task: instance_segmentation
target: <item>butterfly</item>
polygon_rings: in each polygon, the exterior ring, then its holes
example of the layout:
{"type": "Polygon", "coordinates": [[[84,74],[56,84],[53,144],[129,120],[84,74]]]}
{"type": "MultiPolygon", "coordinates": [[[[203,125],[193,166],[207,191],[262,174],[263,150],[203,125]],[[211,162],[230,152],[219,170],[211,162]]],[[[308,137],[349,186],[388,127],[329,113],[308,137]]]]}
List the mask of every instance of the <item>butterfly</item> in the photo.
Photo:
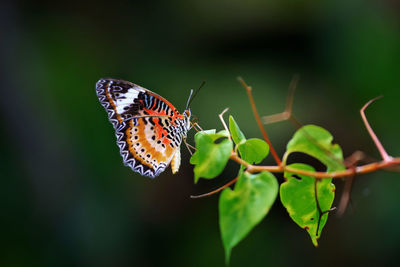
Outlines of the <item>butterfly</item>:
{"type": "Polygon", "coordinates": [[[130,82],[116,79],[106,78],[102,78],[96,84],[96,92],[100,102],[107,112],[109,120],[114,127],[118,146],[125,165],[130,167],[134,171],[144,176],[154,178],[161,173],[171,164],[172,173],[174,174],[179,170],[181,158],[180,147],[182,142],[186,137],[191,125],[190,120],[191,114],[189,106],[192,93],[189,97],[186,109],[182,114],[169,102],[159,95],[149,90],[130,82]]]}

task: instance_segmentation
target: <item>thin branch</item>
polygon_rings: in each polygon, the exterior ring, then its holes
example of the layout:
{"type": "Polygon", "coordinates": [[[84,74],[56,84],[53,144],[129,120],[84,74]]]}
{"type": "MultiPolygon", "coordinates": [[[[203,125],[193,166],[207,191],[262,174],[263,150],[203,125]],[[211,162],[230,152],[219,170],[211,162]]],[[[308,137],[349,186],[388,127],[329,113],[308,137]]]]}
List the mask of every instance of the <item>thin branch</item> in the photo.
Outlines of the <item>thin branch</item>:
{"type": "Polygon", "coordinates": [[[250,86],[247,85],[241,77],[237,77],[239,81],[246,90],[252,109],[255,118],[259,128],[263,136],[265,141],[269,144],[270,151],[276,162],[279,167],[282,163],[281,160],[275,150],[263,126],[254,101],[252,94],[252,90],[250,86]]]}
{"type": "Polygon", "coordinates": [[[258,166],[249,164],[241,159],[234,153],[229,158],[240,164],[246,166],[248,172],[254,173],[257,172],[267,171],[275,173],[289,172],[299,174],[305,175],[317,178],[340,178],[353,176],[357,174],[361,174],[368,173],[397,165],[400,165],[400,157],[396,158],[391,158],[390,161],[386,161],[376,162],[356,167],[357,168],[347,169],[342,171],[330,172],[317,172],[302,170],[286,166],[258,166]]]}
{"type": "Polygon", "coordinates": [[[229,159],[231,159],[242,165],[246,167],[246,171],[251,172],[251,173],[264,171],[277,172],[283,172],[283,167],[279,166],[257,166],[250,164],[242,159],[234,152],[233,151],[229,159]],[[268,169],[258,170],[257,170],[257,167],[265,167],[268,169]]]}
{"type": "Polygon", "coordinates": [[[262,119],[263,124],[270,124],[283,121],[289,120],[291,116],[290,112],[289,114],[285,109],[285,111],[278,113],[266,116],[263,116],[262,119]]]}
{"type": "MultiPolygon", "coordinates": [[[[263,117],[264,124],[268,124],[286,120],[288,120],[298,129],[302,127],[302,125],[294,116],[292,110],[295,90],[297,86],[299,79],[299,75],[295,74],[297,75],[294,75],[291,81],[289,86],[289,90],[286,102],[285,109],[283,112],[263,117]]],[[[303,131],[306,133],[308,139],[323,150],[339,163],[342,163],[342,161],[330,151],[324,147],[318,144],[318,142],[311,135],[307,134],[307,131],[303,131]]]]}
{"type": "Polygon", "coordinates": [[[354,183],[355,177],[349,177],[349,178],[345,180],[344,188],[339,202],[337,215],[340,217],[346,212],[344,211],[346,211],[351,199],[351,194],[354,183]]]}
{"type": "MultiPolygon", "coordinates": [[[[227,187],[233,184],[237,181],[238,177],[237,177],[230,181],[226,184],[210,192],[204,194],[193,196],[189,196],[194,199],[196,198],[200,198],[209,196],[217,193],[221,191],[227,187]]],[[[237,162],[246,167],[251,167],[252,165],[243,160],[238,156],[236,152],[232,152],[230,159],[231,159],[237,162]]],[[[224,112],[220,114],[223,115],[224,112]]]]}
{"type": "MultiPolygon", "coordinates": [[[[345,180],[344,184],[344,188],[339,201],[338,207],[337,216],[340,217],[345,213],[350,202],[351,198],[352,189],[354,184],[355,178],[355,176],[350,176],[345,180]]],[[[359,162],[374,162],[375,160],[370,159],[364,152],[360,151],[355,151],[355,152],[344,160],[344,163],[347,169],[354,169],[359,162]]]]}
{"type": "Polygon", "coordinates": [[[247,168],[251,168],[252,166],[251,164],[247,162],[240,158],[236,152],[232,152],[230,158],[231,159],[244,166],[247,168]]]}
{"type": "Polygon", "coordinates": [[[374,142],[384,161],[390,161],[391,158],[386,151],[374,132],[367,119],[364,112],[367,107],[372,103],[378,99],[382,98],[384,96],[379,96],[369,101],[361,108],[360,113],[363,121],[370,135],[374,142]]]}
{"type": "Polygon", "coordinates": [[[238,177],[235,178],[224,185],[210,192],[204,194],[198,195],[193,195],[189,197],[194,199],[206,197],[217,193],[221,191],[229,186],[233,184],[237,181],[238,177]]]}
{"type": "MultiPolygon", "coordinates": [[[[223,125],[225,130],[229,133],[229,130],[223,118],[223,116],[229,109],[230,108],[225,108],[219,115],[219,117],[223,125]]],[[[228,136],[229,139],[231,139],[230,134],[228,136]]]]}
{"type": "Polygon", "coordinates": [[[358,150],[354,152],[349,156],[345,158],[343,163],[345,164],[346,168],[351,168],[357,165],[358,163],[362,162],[369,163],[374,162],[377,160],[368,156],[365,152],[358,150]]]}
{"type": "Polygon", "coordinates": [[[299,75],[295,74],[292,79],[289,86],[289,90],[286,102],[285,109],[283,112],[267,116],[263,116],[262,119],[264,124],[269,124],[282,121],[288,120],[293,124],[294,124],[296,128],[300,128],[302,126],[300,122],[295,118],[292,112],[293,102],[294,98],[294,94],[299,80],[299,75]]]}
{"type": "Polygon", "coordinates": [[[298,82],[300,77],[298,74],[294,74],[293,77],[289,86],[289,91],[287,100],[285,108],[285,110],[289,112],[290,115],[292,113],[292,109],[294,96],[295,91],[297,87],[298,82]]]}

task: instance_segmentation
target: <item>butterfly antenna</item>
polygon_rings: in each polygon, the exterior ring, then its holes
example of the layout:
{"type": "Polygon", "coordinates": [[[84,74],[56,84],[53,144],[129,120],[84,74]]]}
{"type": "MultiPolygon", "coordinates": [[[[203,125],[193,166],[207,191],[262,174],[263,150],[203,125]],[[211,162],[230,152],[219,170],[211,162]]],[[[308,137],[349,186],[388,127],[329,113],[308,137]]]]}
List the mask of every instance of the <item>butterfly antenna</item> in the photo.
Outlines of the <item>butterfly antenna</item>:
{"type": "Polygon", "coordinates": [[[203,81],[200,86],[194,93],[193,95],[193,90],[192,88],[187,102],[186,110],[189,109],[190,105],[197,94],[200,90],[205,84],[205,81],[203,81]]]}
{"type": "Polygon", "coordinates": [[[191,98],[192,94],[193,96],[193,89],[191,89],[190,92],[190,94],[188,98],[187,103],[185,110],[187,110],[191,101],[190,102],[191,98]]]}

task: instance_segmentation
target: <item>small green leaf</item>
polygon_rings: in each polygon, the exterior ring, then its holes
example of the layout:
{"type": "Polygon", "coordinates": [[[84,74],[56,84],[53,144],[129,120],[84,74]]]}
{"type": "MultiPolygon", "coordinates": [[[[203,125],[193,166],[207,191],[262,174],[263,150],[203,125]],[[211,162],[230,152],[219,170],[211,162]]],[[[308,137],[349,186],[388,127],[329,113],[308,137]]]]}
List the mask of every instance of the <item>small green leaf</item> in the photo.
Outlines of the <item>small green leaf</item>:
{"type": "MultiPolygon", "coordinates": [[[[283,205],[284,205],[293,221],[297,223],[302,228],[306,230],[310,236],[314,245],[319,246],[317,241],[321,234],[323,228],[326,223],[328,216],[328,212],[331,208],[334,198],[335,186],[331,183],[332,179],[319,179],[317,182],[317,193],[319,208],[324,213],[320,214],[317,204],[315,192],[315,186],[316,178],[304,175],[285,172],[284,176],[288,180],[281,184],[280,191],[280,198],[283,205]]],[[[314,168],[308,165],[299,163],[288,165],[290,167],[302,170],[315,171],[314,168]]]]}
{"type": "Polygon", "coordinates": [[[244,135],[240,129],[238,125],[232,116],[229,116],[229,129],[233,140],[236,145],[238,145],[241,141],[246,140],[245,136],[244,135]]]}
{"type": "Polygon", "coordinates": [[[268,144],[264,141],[260,139],[254,138],[246,140],[246,141],[239,144],[238,147],[239,152],[242,159],[251,164],[257,164],[261,162],[268,154],[269,152],[269,148],[268,144]]]}
{"type": "Polygon", "coordinates": [[[229,133],[226,131],[221,131],[216,134],[214,129],[214,131],[204,131],[198,132],[195,136],[195,141],[197,150],[190,159],[190,163],[194,165],[195,182],[196,184],[200,177],[210,179],[218,176],[222,172],[230,157],[233,146],[232,141],[228,139],[229,133]],[[215,143],[216,139],[224,138],[221,142],[215,143]]]}
{"type": "Polygon", "coordinates": [[[262,172],[258,174],[253,174],[242,172],[233,190],[227,188],[221,193],[219,201],[219,218],[222,240],[224,245],[226,257],[226,261],[228,264],[232,248],[238,244],[267,214],[274,202],[278,193],[278,184],[276,179],[270,172],[262,172]]]}
{"type": "Polygon", "coordinates": [[[257,138],[247,140],[236,122],[231,115],[229,118],[229,127],[232,139],[234,141],[242,159],[251,164],[255,164],[259,163],[267,156],[269,152],[269,148],[268,144],[264,141],[260,139],[255,139],[257,138]]]}
{"type": "Polygon", "coordinates": [[[338,144],[332,144],[333,137],[329,132],[322,128],[318,126],[312,125],[306,125],[299,129],[294,135],[287,145],[287,150],[284,156],[284,161],[285,163],[290,153],[296,152],[300,152],[305,153],[316,158],[322,162],[326,166],[328,171],[344,170],[343,157],[342,150],[338,144]]]}

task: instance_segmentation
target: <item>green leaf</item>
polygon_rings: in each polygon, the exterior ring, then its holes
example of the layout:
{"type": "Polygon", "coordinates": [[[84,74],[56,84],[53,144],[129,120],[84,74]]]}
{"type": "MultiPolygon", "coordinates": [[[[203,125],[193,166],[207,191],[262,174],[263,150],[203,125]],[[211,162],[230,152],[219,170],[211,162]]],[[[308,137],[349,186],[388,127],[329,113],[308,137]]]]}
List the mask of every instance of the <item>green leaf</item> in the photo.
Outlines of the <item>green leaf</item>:
{"type": "Polygon", "coordinates": [[[214,129],[214,131],[204,131],[198,132],[195,136],[195,141],[197,150],[190,159],[190,163],[194,165],[195,182],[196,184],[200,177],[210,179],[219,175],[223,170],[228,161],[232,151],[233,147],[232,141],[228,139],[229,133],[226,131],[221,131],[216,134],[214,129]],[[224,138],[221,142],[215,143],[216,139],[224,138]]]}
{"type": "Polygon", "coordinates": [[[226,261],[228,264],[232,248],[238,244],[266,215],[275,201],[278,191],[278,184],[276,179],[270,172],[262,172],[258,174],[253,174],[242,172],[233,190],[227,188],[221,193],[219,201],[219,218],[222,240],[224,245],[226,257],[226,261]]]}
{"type": "MultiPolygon", "coordinates": [[[[319,246],[317,241],[321,234],[323,228],[326,223],[328,216],[328,212],[331,208],[334,198],[335,186],[331,183],[332,179],[318,179],[316,182],[316,178],[304,175],[285,172],[284,176],[288,180],[281,184],[280,191],[280,198],[283,205],[284,205],[293,221],[297,223],[302,228],[306,230],[310,236],[314,245],[319,246]],[[317,183],[317,193],[319,208],[324,213],[320,214],[317,204],[315,190],[315,182],[317,183]]],[[[315,171],[314,168],[308,165],[299,163],[288,165],[290,167],[302,170],[315,171]]]]}
{"type": "Polygon", "coordinates": [[[229,116],[229,128],[231,135],[232,138],[235,144],[238,145],[241,141],[246,140],[245,136],[244,135],[240,129],[238,125],[232,116],[229,116]]]}
{"type": "Polygon", "coordinates": [[[264,141],[260,139],[251,139],[247,140],[236,122],[231,115],[229,118],[229,127],[232,138],[236,145],[239,152],[241,158],[247,162],[251,164],[255,164],[259,163],[267,156],[269,152],[269,148],[268,144],[264,141]]]}
{"type": "Polygon", "coordinates": [[[257,164],[261,162],[268,154],[269,152],[269,148],[268,144],[264,141],[260,139],[254,138],[245,141],[239,144],[238,147],[239,152],[242,159],[251,164],[257,164]]]}
{"type": "Polygon", "coordinates": [[[332,144],[333,137],[329,132],[322,128],[318,126],[312,125],[306,125],[299,129],[294,135],[287,145],[287,150],[284,156],[284,161],[285,163],[290,153],[296,152],[300,152],[305,153],[316,158],[322,162],[326,166],[328,171],[344,170],[343,157],[342,150],[338,144],[332,144]]]}
{"type": "MultiPolygon", "coordinates": [[[[317,179],[309,176],[285,172],[284,175],[288,180],[281,185],[280,192],[281,200],[292,218],[297,224],[308,232],[314,245],[318,245],[317,241],[326,222],[328,217],[327,211],[330,210],[334,197],[335,186],[331,183],[332,179],[317,179]],[[317,191],[315,191],[315,182],[317,185],[317,191]]],[[[342,150],[338,144],[332,144],[333,136],[323,128],[313,125],[308,125],[299,129],[288,143],[286,152],[283,159],[285,164],[289,155],[294,152],[302,152],[314,157],[321,161],[327,168],[328,172],[333,171],[344,170],[342,150]]],[[[315,171],[312,167],[304,164],[294,164],[287,166],[289,167],[301,170],[315,171]]]]}

